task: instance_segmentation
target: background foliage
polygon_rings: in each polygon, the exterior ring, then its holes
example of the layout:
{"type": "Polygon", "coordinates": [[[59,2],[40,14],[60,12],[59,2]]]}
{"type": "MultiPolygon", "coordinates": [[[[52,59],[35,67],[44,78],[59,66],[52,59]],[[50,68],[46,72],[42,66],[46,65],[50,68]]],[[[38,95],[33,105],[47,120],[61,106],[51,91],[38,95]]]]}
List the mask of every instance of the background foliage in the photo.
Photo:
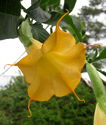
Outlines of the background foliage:
{"type": "Polygon", "coordinates": [[[78,101],[75,96],[71,94],[68,96],[61,98],[54,97],[50,100],[46,102],[32,102],[31,104],[31,108],[33,116],[32,118],[28,118],[27,101],[28,103],[27,88],[28,84],[24,82],[23,77],[18,77],[13,80],[12,80],[9,85],[7,85],[4,89],[0,90],[0,100],[1,98],[0,105],[0,124],[3,125],[36,125],[34,124],[41,125],[86,125],[92,125],[93,121],[93,117],[95,105],[95,98],[91,88],[90,90],[86,85],[81,83],[77,89],[76,90],[80,97],[81,98],[85,99],[86,102],[85,103],[81,102],[78,101]]]}
{"type": "Polygon", "coordinates": [[[103,22],[103,19],[106,14],[106,6],[105,8],[106,1],[102,0],[90,0],[90,2],[89,6],[85,6],[81,9],[80,18],[85,24],[86,25],[86,29],[85,27],[87,33],[86,36],[88,37],[86,37],[89,41],[90,39],[95,41],[96,42],[98,40],[103,40],[101,39],[106,38],[106,33],[105,35],[106,29],[106,24],[104,20],[103,22]],[[102,17],[102,21],[101,19],[102,17]]]}

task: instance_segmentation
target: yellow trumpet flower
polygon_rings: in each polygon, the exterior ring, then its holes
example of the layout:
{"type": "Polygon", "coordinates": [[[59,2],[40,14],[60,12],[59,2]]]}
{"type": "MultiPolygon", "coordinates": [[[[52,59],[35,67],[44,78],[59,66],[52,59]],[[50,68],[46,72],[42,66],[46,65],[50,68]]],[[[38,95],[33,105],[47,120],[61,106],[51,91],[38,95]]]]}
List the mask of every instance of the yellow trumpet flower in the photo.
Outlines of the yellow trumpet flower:
{"type": "Polygon", "coordinates": [[[30,101],[34,100],[37,101],[45,101],[49,100],[52,96],[55,96],[60,97],[68,95],[69,93],[73,93],[80,101],[85,101],[80,99],[75,92],[75,89],[78,85],[80,81],[81,77],[81,71],[85,63],[85,54],[86,48],[83,43],[76,43],[75,39],[72,35],[61,30],[59,26],[60,21],[70,12],[67,12],[59,19],[56,25],[56,29],[54,33],[52,33],[49,37],[43,44],[40,42],[34,39],[33,38],[32,43],[33,44],[28,47],[28,55],[15,64],[15,66],[18,66],[23,73],[25,77],[27,82],[31,84],[29,85],[28,90],[28,94],[30,98],[28,107],[30,105],[30,101]]]}
{"type": "Polygon", "coordinates": [[[46,101],[50,99],[53,95],[60,97],[67,95],[72,92],[75,93],[75,89],[79,83],[81,78],[81,71],[85,63],[85,48],[83,43],[77,43],[72,35],[63,31],[59,28],[59,23],[68,12],[67,12],[60,18],[56,25],[56,31],[50,35],[50,36],[43,44],[36,40],[31,41],[33,42],[31,46],[29,46],[28,51],[28,55],[22,59],[17,63],[15,65],[19,67],[23,73],[26,79],[26,81],[30,83],[30,85],[28,89],[28,94],[32,101],[33,100],[42,101],[46,101]]]}
{"type": "Polygon", "coordinates": [[[94,118],[94,125],[106,125],[106,113],[104,113],[101,109],[97,103],[96,108],[94,118]]]}

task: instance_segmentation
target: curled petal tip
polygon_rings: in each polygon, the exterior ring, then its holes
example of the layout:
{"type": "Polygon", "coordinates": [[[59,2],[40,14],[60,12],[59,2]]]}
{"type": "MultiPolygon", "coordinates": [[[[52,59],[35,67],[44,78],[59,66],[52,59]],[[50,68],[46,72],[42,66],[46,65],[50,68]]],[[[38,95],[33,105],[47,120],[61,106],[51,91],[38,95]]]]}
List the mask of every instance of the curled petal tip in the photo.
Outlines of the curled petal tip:
{"type": "Polygon", "coordinates": [[[8,66],[15,66],[15,64],[6,64],[5,66],[4,64],[4,69],[8,66]]]}
{"type": "Polygon", "coordinates": [[[32,117],[32,113],[31,113],[26,117],[31,118],[32,117]]]}
{"type": "Polygon", "coordinates": [[[56,25],[56,29],[59,29],[59,25],[62,19],[68,14],[69,14],[69,10],[67,9],[66,8],[66,13],[62,16],[60,18],[57,22],[56,25]]]}
{"type": "Polygon", "coordinates": [[[32,117],[32,113],[30,109],[31,101],[31,99],[29,99],[28,104],[28,111],[29,113],[28,118],[31,118],[32,117]]]}
{"type": "Polygon", "coordinates": [[[97,44],[93,45],[86,45],[85,48],[86,49],[89,47],[101,47],[103,45],[97,44]]]}
{"type": "Polygon", "coordinates": [[[79,101],[83,101],[85,104],[85,100],[84,99],[80,99],[78,95],[77,95],[75,91],[72,92],[78,100],[79,101]]]}
{"type": "Polygon", "coordinates": [[[66,11],[66,13],[69,13],[70,12],[67,8],[66,11]]]}

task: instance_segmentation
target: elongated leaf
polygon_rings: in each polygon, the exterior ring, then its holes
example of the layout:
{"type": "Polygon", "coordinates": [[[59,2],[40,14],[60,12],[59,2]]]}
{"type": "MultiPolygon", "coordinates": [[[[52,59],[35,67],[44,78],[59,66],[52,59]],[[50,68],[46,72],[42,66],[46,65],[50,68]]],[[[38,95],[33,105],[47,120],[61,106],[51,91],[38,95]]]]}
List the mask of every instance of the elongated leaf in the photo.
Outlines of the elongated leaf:
{"type": "MultiPolygon", "coordinates": [[[[79,18],[75,16],[71,16],[73,22],[77,29],[82,30],[82,24],[79,18]]],[[[84,26],[84,28],[85,28],[85,27],[84,26]]]]}
{"type": "Polygon", "coordinates": [[[55,7],[55,8],[60,6],[60,0],[41,0],[40,7],[44,9],[45,11],[47,7],[55,7]]]}
{"type": "Polygon", "coordinates": [[[64,6],[64,10],[65,12],[67,8],[69,11],[72,11],[74,7],[77,0],[65,0],[64,6]]]}
{"type": "Polygon", "coordinates": [[[106,59],[106,48],[105,48],[100,52],[99,56],[97,56],[95,60],[97,61],[102,59],[106,59]]]}
{"type": "Polygon", "coordinates": [[[67,15],[65,19],[65,21],[69,26],[70,27],[69,31],[73,33],[73,35],[74,33],[76,37],[78,42],[83,42],[82,35],[81,37],[81,32],[76,26],[73,21],[72,17],[69,15],[67,15]]]}
{"type": "Polygon", "coordinates": [[[0,15],[0,40],[11,38],[13,38],[17,37],[17,27],[18,17],[9,15],[1,14],[0,15]]]}
{"type": "Polygon", "coordinates": [[[106,95],[105,86],[104,86],[102,81],[96,69],[92,64],[88,63],[86,65],[86,69],[88,73],[91,80],[93,89],[96,97],[96,99],[99,104],[99,105],[104,112],[106,113],[106,95]]]}
{"type": "Polygon", "coordinates": [[[19,19],[21,8],[20,0],[0,0],[0,40],[11,38],[13,38],[17,37],[17,24],[19,19]]]}
{"type": "Polygon", "coordinates": [[[50,14],[45,11],[41,8],[39,6],[40,2],[38,2],[40,1],[36,2],[30,7],[26,10],[26,12],[30,18],[31,18],[37,21],[38,22],[43,22],[47,21],[50,17],[50,14]]]}
{"type": "Polygon", "coordinates": [[[38,7],[39,7],[41,0],[31,0],[31,6],[26,10],[30,11],[38,7]]]}
{"type": "Polygon", "coordinates": [[[37,2],[40,2],[42,0],[31,0],[31,5],[32,5],[37,2]]]}
{"type": "Polygon", "coordinates": [[[41,24],[36,23],[32,25],[32,31],[33,37],[41,42],[43,42],[49,37],[49,33],[45,30],[41,24]]]}
{"type": "Polygon", "coordinates": [[[62,15],[61,13],[55,12],[51,12],[51,18],[44,23],[54,26],[56,25],[56,23],[58,20],[62,15]]]}
{"type": "Polygon", "coordinates": [[[20,2],[20,0],[0,0],[0,12],[7,14],[16,15],[14,16],[19,16],[20,14],[21,7],[20,2]]]}

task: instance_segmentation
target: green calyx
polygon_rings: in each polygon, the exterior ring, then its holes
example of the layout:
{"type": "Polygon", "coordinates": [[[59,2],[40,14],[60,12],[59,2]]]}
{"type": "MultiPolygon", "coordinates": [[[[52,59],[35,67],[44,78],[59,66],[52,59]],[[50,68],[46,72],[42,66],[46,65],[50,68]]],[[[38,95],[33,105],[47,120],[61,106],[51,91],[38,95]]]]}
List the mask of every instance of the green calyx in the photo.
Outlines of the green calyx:
{"type": "Polygon", "coordinates": [[[28,18],[27,20],[23,21],[19,28],[18,32],[19,34],[19,38],[22,43],[25,47],[29,47],[32,43],[33,35],[32,37],[31,29],[28,18]]]}
{"type": "Polygon", "coordinates": [[[92,87],[94,91],[96,98],[97,101],[101,109],[106,113],[106,93],[105,86],[104,86],[102,81],[95,67],[91,64],[87,63],[86,65],[86,69],[88,73],[92,83],[92,87]]]}

